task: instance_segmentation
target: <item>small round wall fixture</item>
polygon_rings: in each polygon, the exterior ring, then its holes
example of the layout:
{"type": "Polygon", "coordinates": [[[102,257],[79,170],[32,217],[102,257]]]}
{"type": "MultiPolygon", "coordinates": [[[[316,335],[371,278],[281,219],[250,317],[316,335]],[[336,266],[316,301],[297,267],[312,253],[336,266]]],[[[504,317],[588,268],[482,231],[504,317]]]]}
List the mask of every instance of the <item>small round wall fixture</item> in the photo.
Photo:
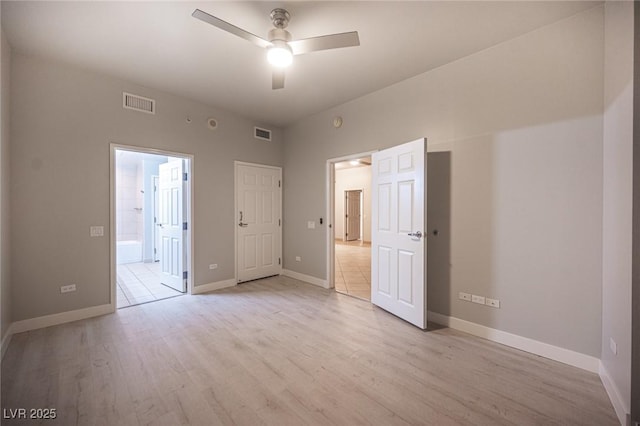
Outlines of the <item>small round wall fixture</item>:
{"type": "Polygon", "coordinates": [[[218,126],[217,120],[214,118],[211,118],[207,119],[207,125],[211,130],[215,130],[218,126]]]}
{"type": "Polygon", "coordinates": [[[185,123],[191,123],[192,121],[193,120],[189,117],[186,117],[185,121],[187,122],[185,123]]]}
{"type": "Polygon", "coordinates": [[[333,121],[333,125],[335,128],[339,128],[342,126],[343,122],[343,118],[339,116],[336,116],[333,121]]]}

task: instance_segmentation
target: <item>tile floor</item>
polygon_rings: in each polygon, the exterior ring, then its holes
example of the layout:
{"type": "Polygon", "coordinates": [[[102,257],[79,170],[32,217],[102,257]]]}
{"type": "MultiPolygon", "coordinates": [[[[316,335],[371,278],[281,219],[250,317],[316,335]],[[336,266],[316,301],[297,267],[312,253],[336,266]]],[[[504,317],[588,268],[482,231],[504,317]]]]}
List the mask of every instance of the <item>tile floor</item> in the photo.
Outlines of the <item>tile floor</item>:
{"type": "Polygon", "coordinates": [[[161,283],[160,267],[159,263],[133,263],[117,265],[117,308],[122,308],[177,296],[185,294],[173,289],[161,283]]]}
{"type": "Polygon", "coordinates": [[[370,300],[371,286],[371,247],[370,243],[363,243],[362,241],[344,242],[340,240],[336,240],[335,247],[335,285],[336,291],[366,300],[370,300]]]}

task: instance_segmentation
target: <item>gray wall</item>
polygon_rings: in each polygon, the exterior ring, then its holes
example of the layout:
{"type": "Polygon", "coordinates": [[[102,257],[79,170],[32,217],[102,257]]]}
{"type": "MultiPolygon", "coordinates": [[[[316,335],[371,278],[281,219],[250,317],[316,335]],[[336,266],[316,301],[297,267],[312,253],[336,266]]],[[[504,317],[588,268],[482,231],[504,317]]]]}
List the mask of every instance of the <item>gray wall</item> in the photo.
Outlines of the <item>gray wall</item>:
{"type": "Polygon", "coordinates": [[[631,413],[632,425],[640,424],[640,7],[634,7],[634,93],[633,106],[634,110],[633,119],[634,134],[633,139],[633,212],[632,273],[632,346],[631,403],[631,413]]]}
{"type": "Polygon", "coordinates": [[[90,225],[105,225],[105,234],[109,236],[109,160],[110,142],[175,151],[194,155],[195,243],[193,276],[197,285],[234,278],[234,179],[234,159],[279,166],[282,158],[281,130],[275,128],[272,143],[253,139],[253,125],[269,126],[182,98],[73,67],[15,53],[12,65],[11,192],[11,214],[18,219],[12,222],[12,259],[13,321],[109,303],[110,291],[109,238],[89,238],[90,225]],[[151,115],[122,109],[122,91],[157,99],[157,115],[151,115]],[[77,284],[77,293],[60,294],[60,285],[77,284]],[[219,126],[216,131],[209,130],[205,124],[208,117],[218,118],[219,126]],[[218,270],[208,270],[209,263],[218,263],[218,270]]]}
{"type": "Polygon", "coordinates": [[[284,170],[284,268],[319,278],[326,278],[326,225],[307,230],[306,222],[326,215],[325,168],[326,159],[390,146],[425,136],[431,146],[445,147],[451,154],[451,270],[435,274],[451,282],[429,282],[429,298],[436,287],[440,295],[431,310],[598,357],[601,352],[602,202],[603,8],[598,7],[308,118],[285,129],[284,170]],[[501,299],[501,310],[456,300],[459,290],[501,299]],[[332,128],[332,118],[340,114],[345,120],[341,129],[332,128]],[[302,256],[303,262],[295,262],[295,256],[302,256]]]}
{"type": "Polygon", "coordinates": [[[630,401],[631,375],[631,305],[632,239],[633,111],[633,18],[634,3],[630,2],[607,2],[605,6],[605,45],[603,163],[603,260],[602,349],[601,358],[603,366],[613,381],[628,410],[630,401]],[[617,355],[610,348],[611,339],[617,344],[617,355]]]}
{"type": "Polygon", "coordinates": [[[1,87],[0,92],[0,204],[0,251],[0,339],[4,338],[11,321],[10,249],[10,209],[9,190],[10,168],[10,85],[11,57],[11,49],[3,32],[0,29],[0,63],[1,67],[0,72],[1,87]]]}

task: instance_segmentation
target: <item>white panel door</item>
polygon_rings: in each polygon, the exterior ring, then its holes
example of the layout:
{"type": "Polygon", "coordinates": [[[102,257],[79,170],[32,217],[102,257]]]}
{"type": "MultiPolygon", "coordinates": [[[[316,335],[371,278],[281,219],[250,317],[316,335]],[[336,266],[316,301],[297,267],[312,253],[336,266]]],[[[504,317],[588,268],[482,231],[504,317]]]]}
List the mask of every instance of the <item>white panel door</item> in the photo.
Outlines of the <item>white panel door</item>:
{"type": "Polygon", "coordinates": [[[159,248],[160,267],[162,275],[161,282],[181,292],[186,292],[186,280],[184,276],[185,254],[183,249],[184,233],[184,214],[183,197],[184,173],[183,160],[172,160],[159,166],[159,183],[158,187],[159,197],[159,214],[157,224],[160,243],[159,248]]]}
{"type": "Polygon", "coordinates": [[[423,329],[426,328],[426,260],[425,237],[426,163],[426,139],[414,141],[372,154],[372,275],[371,300],[374,304],[423,329]]]}
{"type": "Polygon", "coordinates": [[[236,191],[237,265],[237,281],[241,282],[281,274],[281,168],[236,163],[236,191]]]}

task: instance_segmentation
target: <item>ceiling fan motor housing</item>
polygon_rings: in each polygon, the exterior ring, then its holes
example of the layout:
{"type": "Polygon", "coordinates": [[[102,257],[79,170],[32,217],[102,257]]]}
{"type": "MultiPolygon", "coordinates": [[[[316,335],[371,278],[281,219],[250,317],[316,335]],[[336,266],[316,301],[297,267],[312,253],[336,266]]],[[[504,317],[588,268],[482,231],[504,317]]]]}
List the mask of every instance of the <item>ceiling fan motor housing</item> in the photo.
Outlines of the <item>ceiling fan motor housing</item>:
{"type": "Polygon", "coordinates": [[[274,26],[277,28],[283,29],[287,27],[290,18],[290,14],[284,9],[280,8],[276,8],[271,11],[270,17],[272,21],[274,26]]]}
{"type": "Polygon", "coordinates": [[[292,37],[290,33],[286,30],[278,28],[274,28],[269,31],[268,36],[268,40],[272,42],[275,40],[281,40],[287,42],[291,41],[292,37]]]}

